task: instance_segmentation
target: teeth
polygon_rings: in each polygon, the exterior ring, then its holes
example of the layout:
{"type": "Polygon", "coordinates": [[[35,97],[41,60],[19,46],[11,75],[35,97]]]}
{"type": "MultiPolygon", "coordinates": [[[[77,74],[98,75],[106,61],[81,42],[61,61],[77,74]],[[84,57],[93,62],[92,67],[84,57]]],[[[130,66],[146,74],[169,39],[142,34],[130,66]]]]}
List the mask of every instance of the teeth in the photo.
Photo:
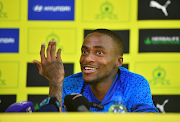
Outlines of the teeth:
{"type": "Polygon", "coordinates": [[[85,70],[95,70],[97,68],[85,67],[85,70]]]}

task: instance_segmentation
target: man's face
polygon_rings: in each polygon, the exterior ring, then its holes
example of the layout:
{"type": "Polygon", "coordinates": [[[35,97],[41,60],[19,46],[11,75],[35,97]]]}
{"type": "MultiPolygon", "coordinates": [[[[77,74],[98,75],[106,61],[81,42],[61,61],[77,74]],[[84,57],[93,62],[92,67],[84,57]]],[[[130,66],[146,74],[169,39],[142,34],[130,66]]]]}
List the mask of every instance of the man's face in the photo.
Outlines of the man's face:
{"type": "Polygon", "coordinates": [[[103,82],[107,80],[112,79],[112,76],[114,76],[114,72],[118,73],[116,72],[117,68],[115,69],[116,62],[117,58],[115,51],[115,47],[113,46],[113,42],[111,37],[107,35],[100,33],[94,32],[87,36],[84,41],[81,49],[82,53],[80,58],[80,62],[83,78],[86,83],[94,83],[103,82]]]}

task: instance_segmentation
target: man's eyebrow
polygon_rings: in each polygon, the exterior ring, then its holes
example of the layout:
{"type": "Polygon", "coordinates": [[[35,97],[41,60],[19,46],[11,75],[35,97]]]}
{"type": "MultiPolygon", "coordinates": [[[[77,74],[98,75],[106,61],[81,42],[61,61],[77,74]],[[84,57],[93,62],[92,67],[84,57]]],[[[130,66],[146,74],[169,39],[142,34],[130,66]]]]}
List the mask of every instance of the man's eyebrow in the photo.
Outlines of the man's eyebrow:
{"type": "Polygon", "coordinates": [[[88,49],[88,47],[83,45],[82,45],[81,49],[82,48],[88,49]]]}
{"type": "MultiPolygon", "coordinates": [[[[100,48],[105,49],[103,46],[95,46],[92,48],[100,48]]],[[[82,48],[88,49],[88,47],[83,45],[82,48]]]]}
{"type": "Polygon", "coordinates": [[[94,48],[100,48],[105,49],[103,46],[94,46],[94,48]]]}

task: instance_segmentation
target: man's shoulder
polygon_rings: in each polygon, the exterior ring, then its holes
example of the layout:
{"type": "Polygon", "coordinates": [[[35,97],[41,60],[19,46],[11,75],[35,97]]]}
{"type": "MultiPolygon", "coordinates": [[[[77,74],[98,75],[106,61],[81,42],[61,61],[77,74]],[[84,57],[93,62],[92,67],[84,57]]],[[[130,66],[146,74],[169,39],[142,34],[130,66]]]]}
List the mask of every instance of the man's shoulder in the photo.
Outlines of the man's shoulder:
{"type": "Polygon", "coordinates": [[[82,78],[82,72],[78,72],[80,73],[73,74],[69,76],[65,77],[65,79],[80,78],[82,78]]]}
{"type": "Polygon", "coordinates": [[[123,67],[118,68],[120,69],[121,73],[121,77],[134,78],[132,79],[137,78],[145,79],[142,75],[132,72],[127,69],[123,67]]]}
{"type": "Polygon", "coordinates": [[[82,73],[78,73],[71,75],[65,78],[63,84],[63,97],[65,97],[65,95],[73,93],[81,93],[81,91],[83,87],[84,82],[82,77],[82,73]]]}
{"type": "Polygon", "coordinates": [[[82,72],[81,74],[81,72],[74,74],[64,78],[64,83],[68,82],[69,83],[74,83],[83,82],[82,72]]]}

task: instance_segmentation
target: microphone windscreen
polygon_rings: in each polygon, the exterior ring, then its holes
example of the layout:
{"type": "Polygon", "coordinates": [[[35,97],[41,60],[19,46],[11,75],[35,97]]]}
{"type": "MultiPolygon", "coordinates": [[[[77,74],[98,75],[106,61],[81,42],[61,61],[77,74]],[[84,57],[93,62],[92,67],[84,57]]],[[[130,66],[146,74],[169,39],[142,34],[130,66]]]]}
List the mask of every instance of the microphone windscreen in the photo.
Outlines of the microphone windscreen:
{"type": "Polygon", "coordinates": [[[59,102],[56,97],[49,97],[45,99],[40,103],[39,107],[38,112],[59,112],[60,105],[59,102]]]}
{"type": "Polygon", "coordinates": [[[34,112],[34,106],[32,102],[28,101],[21,101],[17,103],[15,103],[11,105],[6,109],[5,113],[12,112],[30,112],[28,113],[34,112]]]}
{"type": "Polygon", "coordinates": [[[72,98],[75,97],[77,94],[74,95],[66,95],[64,101],[64,105],[66,106],[66,110],[68,111],[72,111],[70,112],[75,111],[77,111],[77,108],[82,105],[84,105],[89,111],[90,107],[90,104],[88,100],[85,96],[79,96],[74,99],[72,98]]]}

